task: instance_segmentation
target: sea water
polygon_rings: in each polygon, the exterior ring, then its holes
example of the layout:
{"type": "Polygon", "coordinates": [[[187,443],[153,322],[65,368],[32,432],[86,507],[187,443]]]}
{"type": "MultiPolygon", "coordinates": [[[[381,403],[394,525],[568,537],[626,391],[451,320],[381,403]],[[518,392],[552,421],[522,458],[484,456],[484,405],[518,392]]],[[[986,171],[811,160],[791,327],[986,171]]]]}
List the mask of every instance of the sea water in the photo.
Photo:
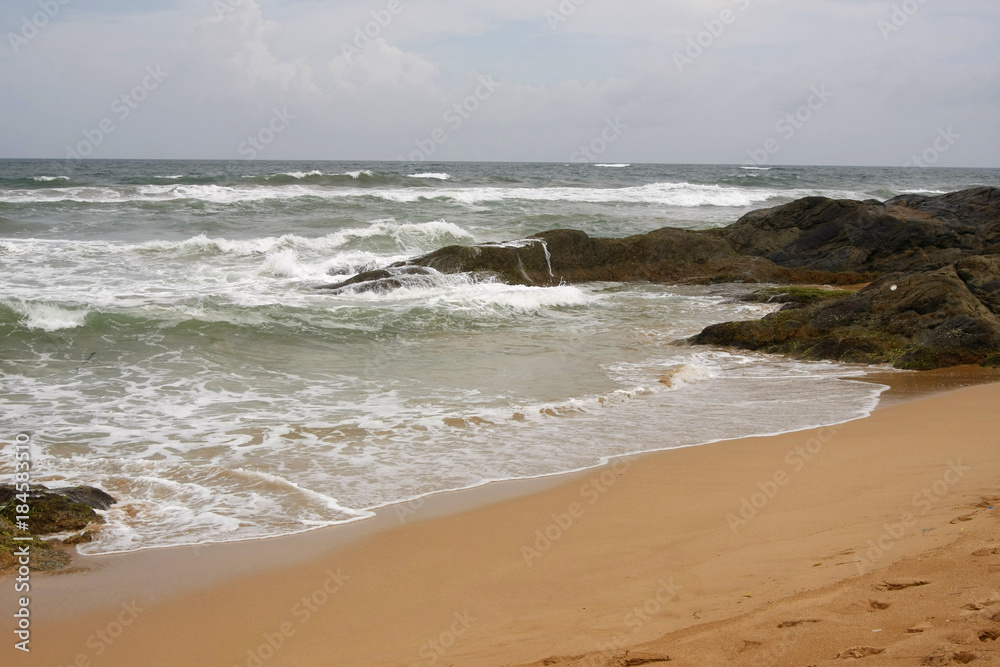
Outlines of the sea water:
{"type": "Polygon", "coordinates": [[[687,446],[733,437],[783,432],[859,418],[871,412],[883,387],[861,381],[865,367],[788,360],[782,357],[676,344],[714,322],[762,317],[776,306],[740,302],[745,285],[690,286],[600,283],[525,288],[467,275],[437,275],[398,291],[332,295],[315,287],[453,244],[509,242],[553,228],[576,228],[595,236],[619,237],[669,226],[701,230],[730,224],[748,211],[810,195],[881,200],[906,192],[938,193],[1000,182],[998,170],[558,164],[133,161],[0,161],[0,482],[14,476],[14,435],[31,434],[36,483],[99,485],[119,499],[97,541],[79,547],[84,554],[109,553],[153,547],[269,537],[365,518],[378,506],[497,480],[547,475],[594,466],[614,455],[687,446]]]}

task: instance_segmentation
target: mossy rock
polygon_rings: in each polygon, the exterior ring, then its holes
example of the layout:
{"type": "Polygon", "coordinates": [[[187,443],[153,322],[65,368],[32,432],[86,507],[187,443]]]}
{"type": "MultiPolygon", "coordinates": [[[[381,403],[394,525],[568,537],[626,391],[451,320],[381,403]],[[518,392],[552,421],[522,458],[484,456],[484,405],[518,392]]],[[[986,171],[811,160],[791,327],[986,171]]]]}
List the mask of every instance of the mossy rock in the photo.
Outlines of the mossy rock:
{"type": "Polygon", "coordinates": [[[20,565],[17,554],[24,545],[28,545],[30,561],[29,566],[32,571],[52,571],[65,568],[70,562],[71,558],[67,553],[56,549],[49,543],[24,531],[20,531],[9,521],[0,515],[0,571],[16,568],[20,565]],[[32,537],[30,540],[21,540],[14,538],[32,537]]]}
{"type": "MultiPolygon", "coordinates": [[[[34,490],[29,493],[28,531],[32,534],[38,535],[81,530],[93,523],[105,523],[104,518],[98,514],[90,507],[60,494],[44,490],[34,490]]],[[[12,497],[0,510],[0,516],[13,524],[18,514],[16,508],[20,501],[12,497]]]]}
{"type": "Polygon", "coordinates": [[[871,364],[894,363],[912,346],[906,339],[881,332],[865,330],[857,327],[845,327],[826,332],[823,336],[793,340],[781,346],[770,346],[768,351],[781,353],[808,360],[836,359],[842,362],[871,364]]]}
{"type": "Polygon", "coordinates": [[[740,297],[740,301],[755,303],[782,303],[807,304],[843,298],[850,296],[855,293],[848,290],[822,288],[818,287],[785,286],[783,287],[764,288],[740,297]]]}

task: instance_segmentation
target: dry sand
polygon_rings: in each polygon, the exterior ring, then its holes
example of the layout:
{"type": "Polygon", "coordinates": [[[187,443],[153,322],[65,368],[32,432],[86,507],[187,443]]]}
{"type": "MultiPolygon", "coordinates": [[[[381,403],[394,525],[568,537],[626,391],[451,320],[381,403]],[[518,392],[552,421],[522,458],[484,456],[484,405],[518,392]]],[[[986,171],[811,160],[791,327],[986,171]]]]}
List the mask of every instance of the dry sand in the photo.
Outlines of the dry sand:
{"type": "MultiPolygon", "coordinates": [[[[1000,496],[1000,385],[989,384],[883,408],[869,418],[836,427],[657,453],[545,483],[549,487],[526,496],[518,484],[477,494],[453,494],[349,527],[260,542],[162,550],[79,561],[90,570],[57,576],[33,575],[32,654],[18,654],[8,630],[0,650],[0,664],[152,666],[471,665],[633,665],[671,663],[677,665],[813,665],[860,661],[864,665],[987,664],[1000,658],[1000,523],[995,505],[1000,496]],[[448,514],[447,497],[478,507],[448,514]]],[[[10,619],[13,579],[0,580],[0,613],[10,619]]]]}

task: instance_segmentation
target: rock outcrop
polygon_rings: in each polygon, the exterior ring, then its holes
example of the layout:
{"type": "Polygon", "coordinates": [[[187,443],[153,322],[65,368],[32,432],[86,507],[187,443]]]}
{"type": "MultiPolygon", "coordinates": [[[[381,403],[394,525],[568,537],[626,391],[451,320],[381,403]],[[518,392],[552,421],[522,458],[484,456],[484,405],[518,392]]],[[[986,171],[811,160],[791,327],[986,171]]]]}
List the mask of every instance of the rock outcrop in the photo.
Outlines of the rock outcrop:
{"type": "Polygon", "coordinates": [[[1000,188],[978,188],[936,197],[905,195],[881,203],[873,200],[863,202],[810,197],[777,207],[750,212],[721,232],[735,251],[743,255],[765,258],[782,267],[837,272],[851,271],[881,275],[888,272],[912,270],[934,264],[952,263],[968,255],[1000,254],[1000,188]]]}
{"type": "Polygon", "coordinates": [[[52,543],[39,537],[53,534],[80,531],[58,543],[62,544],[75,544],[92,540],[94,529],[106,520],[94,510],[106,510],[117,502],[112,496],[97,488],[83,486],[49,489],[42,485],[33,484],[26,498],[20,497],[14,486],[0,483],[0,571],[16,564],[15,552],[22,544],[30,547],[30,568],[42,570],[60,569],[70,563],[68,554],[55,549],[52,543]],[[24,516],[22,505],[28,505],[27,519],[19,529],[17,516],[24,516]],[[30,541],[14,540],[18,537],[32,537],[30,541]]]}
{"type": "Polygon", "coordinates": [[[854,284],[871,277],[854,271],[839,272],[783,267],[766,258],[741,256],[721,234],[670,228],[664,228],[650,233],[617,239],[594,238],[578,230],[553,230],[511,243],[445,247],[426,255],[379,270],[362,273],[347,280],[318,288],[336,292],[351,291],[383,291],[412,283],[414,277],[432,271],[446,274],[467,273],[512,284],[545,286],[558,284],[600,281],[620,282],[695,283],[743,282],[754,283],[815,283],[854,284]]]}
{"type": "Polygon", "coordinates": [[[965,258],[954,264],[883,276],[852,296],[800,306],[794,303],[758,321],[724,323],[711,326],[690,340],[697,344],[719,345],[786,354],[809,359],[832,359],[851,362],[890,363],[900,368],[922,370],[964,364],[1000,366],[1000,256],[965,258]]]}
{"type": "Polygon", "coordinates": [[[668,228],[620,239],[594,238],[576,230],[556,230],[504,244],[450,247],[324,288],[334,290],[392,289],[434,273],[468,273],[514,284],[541,285],[595,281],[681,283],[871,284],[855,294],[837,298],[788,298],[786,308],[759,321],[718,324],[691,339],[693,343],[733,346],[810,358],[894,364],[903,368],[925,369],[961,364],[1000,365],[1000,188],[982,187],[939,196],[905,195],[884,202],[839,200],[811,196],[782,206],[750,212],[727,228],[698,231],[668,228]]]}

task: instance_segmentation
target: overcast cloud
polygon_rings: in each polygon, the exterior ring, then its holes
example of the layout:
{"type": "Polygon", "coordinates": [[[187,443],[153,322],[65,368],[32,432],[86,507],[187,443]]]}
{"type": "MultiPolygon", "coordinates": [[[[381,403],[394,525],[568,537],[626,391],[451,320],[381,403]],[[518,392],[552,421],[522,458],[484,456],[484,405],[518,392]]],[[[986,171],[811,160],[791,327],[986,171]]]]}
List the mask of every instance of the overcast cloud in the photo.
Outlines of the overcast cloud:
{"type": "Polygon", "coordinates": [[[4,0],[0,12],[1,157],[66,157],[68,147],[90,146],[92,158],[308,159],[369,160],[426,157],[437,160],[566,161],[583,158],[605,162],[742,163],[767,150],[772,164],[902,165],[938,142],[938,166],[1000,167],[1000,2],[993,0],[511,0],[4,0]],[[579,152],[585,145],[602,149],[589,157],[579,152]]]}

